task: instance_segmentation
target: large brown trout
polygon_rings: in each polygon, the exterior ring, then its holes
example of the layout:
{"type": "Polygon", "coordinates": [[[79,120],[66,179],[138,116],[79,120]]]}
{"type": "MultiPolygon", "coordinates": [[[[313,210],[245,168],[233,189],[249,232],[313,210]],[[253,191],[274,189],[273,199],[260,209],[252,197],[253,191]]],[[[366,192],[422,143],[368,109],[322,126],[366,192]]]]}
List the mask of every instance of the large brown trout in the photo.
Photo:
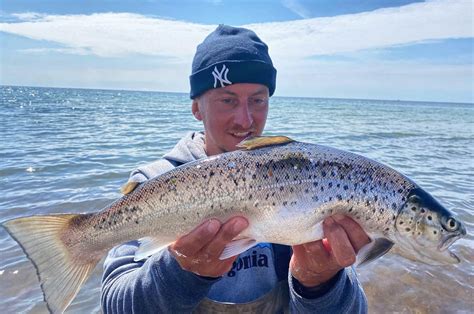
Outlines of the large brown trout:
{"type": "Polygon", "coordinates": [[[396,243],[402,255],[430,264],[446,264],[459,262],[458,258],[447,249],[452,243],[466,234],[466,229],[451,213],[410,179],[385,165],[355,154],[328,147],[293,141],[284,137],[261,137],[245,141],[241,144],[244,149],[198,160],[176,168],[142,184],[98,213],[35,216],[13,219],[2,224],[21,246],[36,268],[47,305],[51,312],[63,312],[70,303],[99,260],[114,246],[135,239],[142,239],[135,259],[143,259],[172,243],[176,238],[187,233],[204,220],[214,217],[223,221],[232,216],[241,215],[248,219],[249,227],[222,252],[221,260],[236,255],[261,242],[268,242],[290,245],[302,244],[323,238],[321,223],[324,218],[337,213],[352,216],[372,238],[372,242],[359,254],[358,259],[363,263],[383,255],[396,243]]]}

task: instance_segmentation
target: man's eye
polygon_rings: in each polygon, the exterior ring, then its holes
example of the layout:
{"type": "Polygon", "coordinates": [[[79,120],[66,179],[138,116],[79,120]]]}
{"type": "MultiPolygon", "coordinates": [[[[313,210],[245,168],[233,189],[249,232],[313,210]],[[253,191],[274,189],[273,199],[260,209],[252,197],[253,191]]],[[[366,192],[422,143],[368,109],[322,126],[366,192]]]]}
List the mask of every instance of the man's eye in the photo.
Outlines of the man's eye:
{"type": "Polygon", "coordinates": [[[229,98],[228,98],[221,99],[221,103],[222,102],[225,104],[233,104],[233,99],[229,98]]]}
{"type": "Polygon", "coordinates": [[[255,98],[254,100],[253,98],[253,103],[258,105],[263,104],[265,104],[267,100],[263,98],[255,98]]]}

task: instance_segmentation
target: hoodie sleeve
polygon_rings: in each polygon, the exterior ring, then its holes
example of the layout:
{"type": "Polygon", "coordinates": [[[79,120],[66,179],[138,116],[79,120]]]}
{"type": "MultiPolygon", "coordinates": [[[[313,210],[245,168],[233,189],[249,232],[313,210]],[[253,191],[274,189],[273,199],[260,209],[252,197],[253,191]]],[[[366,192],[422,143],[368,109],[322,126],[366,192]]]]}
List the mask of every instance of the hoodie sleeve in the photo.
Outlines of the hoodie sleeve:
{"type": "Polygon", "coordinates": [[[103,313],[190,313],[208,293],[212,285],[219,280],[200,277],[190,272],[183,270],[168,250],[164,250],[152,256],[145,261],[134,262],[134,255],[139,245],[137,240],[123,245],[119,246],[110,251],[105,261],[102,281],[101,302],[103,313]]]}
{"type": "Polygon", "coordinates": [[[309,291],[304,289],[298,281],[289,274],[290,306],[291,313],[310,313],[314,312],[329,313],[367,313],[367,301],[366,297],[353,268],[347,268],[342,270],[333,278],[329,284],[316,291],[309,291]]]}

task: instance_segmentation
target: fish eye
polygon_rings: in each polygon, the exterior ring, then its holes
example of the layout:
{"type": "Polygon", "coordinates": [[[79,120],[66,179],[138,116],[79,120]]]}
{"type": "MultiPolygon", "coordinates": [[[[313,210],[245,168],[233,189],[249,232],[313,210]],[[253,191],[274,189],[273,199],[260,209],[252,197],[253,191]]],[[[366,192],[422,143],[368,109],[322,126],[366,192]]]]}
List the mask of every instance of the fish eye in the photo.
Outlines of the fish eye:
{"type": "Polygon", "coordinates": [[[446,229],[449,231],[453,231],[457,230],[458,226],[458,222],[453,218],[451,216],[446,222],[446,229]]]}

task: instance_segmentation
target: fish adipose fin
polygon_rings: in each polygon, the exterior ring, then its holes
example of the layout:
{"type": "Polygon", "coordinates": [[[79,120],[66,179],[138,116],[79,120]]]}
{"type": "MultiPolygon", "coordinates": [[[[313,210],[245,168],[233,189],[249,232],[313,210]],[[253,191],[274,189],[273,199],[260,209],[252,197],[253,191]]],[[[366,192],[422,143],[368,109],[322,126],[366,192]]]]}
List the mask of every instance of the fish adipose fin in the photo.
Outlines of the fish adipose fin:
{"type": "Polygon", "coordinates": [[[247,150],[251,150],[267,146],[277,145],[291,142],[295,141],[290,138],[285,136],[259,136],[257,137],[252,137],[244,140],[238,144],[237,143],[237,147],[246,149],[247,150]]]}
{"type": "Polygon", "coordinates": [[[225,246],[225,247],[222,253],[219,258],[220,260],[224,260],[231,257],[238,255],[243,252],[244,252],[257,244],[257,240],[250,238],[241,238],[243,239],[234,240],[225,246]]]}
{"type": "Polygon", "coordinates": [[[166,242],[166,243],[159,239],[151,237],[145,237],[140,239],[139,238],[140,245],[137,251],[135,252],[134,261],[139,261],[145,259],[154,254],[169,246],[172,242],[166,242]]]}
{"type": "Polygon", "coordinates": [[[47,306],[51,313],[62,313],[77,294],[81,286],[85,282],[100,259],[92,257],[76,258],[71,254],[71,250],[66,243],[64,243],[61,236],[68,230],[70,221],[74,218],[81,215],[65,214],[60,215],[42,216],[33,216],[15,219],[3,223],[3,225],[9,233],[20,245],[36,269],[47,306]]]}
{"type": "Polygon", "coordinates": [[[378,258],[384,255],[393,247],[394,243],[386,238],[377,238],[372,240],[372,241],[361,248],[357,256],[356,267],[364,266],[378,258]]]}
{"type": "Polygon", "coordinates": [[[140,182],[137,182],[129,181],[121,187],[121,191],[124,195],[128,194],[134,190],[139,183],[140,182]]]}

